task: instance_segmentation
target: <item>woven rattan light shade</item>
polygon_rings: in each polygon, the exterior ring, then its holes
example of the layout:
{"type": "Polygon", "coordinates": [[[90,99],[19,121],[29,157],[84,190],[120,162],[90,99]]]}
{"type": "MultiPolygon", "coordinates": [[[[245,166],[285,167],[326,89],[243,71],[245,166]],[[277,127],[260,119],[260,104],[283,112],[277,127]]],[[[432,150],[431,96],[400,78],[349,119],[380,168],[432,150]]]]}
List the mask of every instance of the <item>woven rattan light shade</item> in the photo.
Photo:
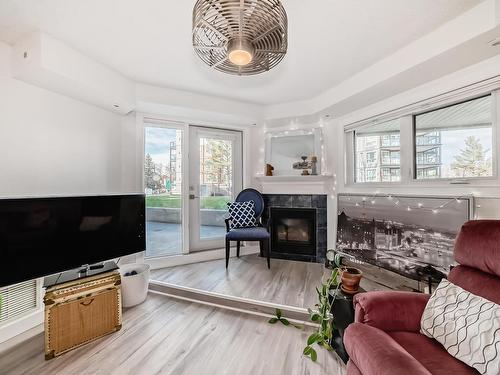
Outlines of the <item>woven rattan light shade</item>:
{"type": "Polygon", "coordinates": [[[197,0],[193,10],[193,30],[192,35],[194,48],[201,60],[215,69],[226,73],[240,75],[249,75],[258,74],[269,70],[278,64],[283,58],[287,50],[287,16],[280,0],[197,0]],[[231,62],[228,57],[228,46],[234,45],[236,40],[239,45],[250,45],[249,49],[253,57],[247,65],[237,65],[231,62]]]}

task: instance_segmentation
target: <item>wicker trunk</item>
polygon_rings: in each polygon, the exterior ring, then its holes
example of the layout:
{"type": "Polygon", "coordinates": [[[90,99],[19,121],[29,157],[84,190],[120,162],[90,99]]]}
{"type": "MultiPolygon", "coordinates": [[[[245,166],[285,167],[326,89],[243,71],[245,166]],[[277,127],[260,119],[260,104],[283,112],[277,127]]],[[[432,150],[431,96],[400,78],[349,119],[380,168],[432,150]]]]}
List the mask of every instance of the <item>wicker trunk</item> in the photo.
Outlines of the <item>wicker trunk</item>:
{"type": "Polygon", "coordinates": [[[117,271],[113,271],[65,283],[48,288],[44,297],[45,311],[45,358],[50,359],[98,338],[121,329],[122,317],[121,294],[121,280],[120,275],[117,271]]]}

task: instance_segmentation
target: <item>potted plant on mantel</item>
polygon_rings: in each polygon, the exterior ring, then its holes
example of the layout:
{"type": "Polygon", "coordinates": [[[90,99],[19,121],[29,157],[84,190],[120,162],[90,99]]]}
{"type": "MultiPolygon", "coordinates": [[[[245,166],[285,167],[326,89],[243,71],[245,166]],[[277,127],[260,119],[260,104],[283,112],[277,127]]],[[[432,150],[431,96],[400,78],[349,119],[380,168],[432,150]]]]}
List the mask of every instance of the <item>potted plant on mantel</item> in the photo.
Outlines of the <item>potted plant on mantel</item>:
{"type": "Polygon", "coordinates": [[[318,323],[318,330],[308,337],[307,344],[303,351],[304,355],[310,357],[312,361],[317,361],[317,353],[313,346],[316,344],[330,351],[334,349],[330,345],[333,336],[334,324],[334,318],[331,312],[332,306],[335,300],[339,287],[345,293],[354,294],[358,291],[359,285],[362,275],[362,271],[354,267],[346,267],[341,265],[341,256],[337,252],[333,262],[335,265],[330,276],[326,281],[322,283],[321,287],[316,289],[318,296],[318,302],[315,306],[317,310],[308,309],[311,321],[318,323]],[[330,295],[330,290],[335,290],[331,299],[330,295]]]}

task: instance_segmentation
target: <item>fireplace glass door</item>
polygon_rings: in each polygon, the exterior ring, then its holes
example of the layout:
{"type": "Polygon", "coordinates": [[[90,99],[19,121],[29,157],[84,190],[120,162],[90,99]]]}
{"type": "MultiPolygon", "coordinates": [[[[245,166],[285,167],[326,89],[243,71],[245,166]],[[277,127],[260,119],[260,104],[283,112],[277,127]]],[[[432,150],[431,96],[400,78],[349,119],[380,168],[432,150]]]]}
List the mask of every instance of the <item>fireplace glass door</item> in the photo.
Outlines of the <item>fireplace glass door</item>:
{"type": "Polygon", "coordinates": [[[308,208],[279,208],[271,207],[272,227],[272,251],[278,253],[309,255],[316,255],[316,210],[308,208]]]}

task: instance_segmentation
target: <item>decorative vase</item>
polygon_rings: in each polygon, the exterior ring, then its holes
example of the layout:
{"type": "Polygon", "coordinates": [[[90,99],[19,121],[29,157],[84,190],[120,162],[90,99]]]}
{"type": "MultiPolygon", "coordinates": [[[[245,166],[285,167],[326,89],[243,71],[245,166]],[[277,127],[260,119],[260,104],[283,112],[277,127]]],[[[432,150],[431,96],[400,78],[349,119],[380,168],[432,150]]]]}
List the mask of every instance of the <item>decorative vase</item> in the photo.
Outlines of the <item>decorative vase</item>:
{"type": "Polygon", "coordinates": [[[318,175],[317,168],[317,157],[315,156],[311,156],[311,166],[312,168],[311,175],[318,175]]]}
{"type": "Polygon", "coordinates": [[[347,267],[342,271],[341,276],[341,287],[342,291],[348,294],[354,294],[358,292],[360,281],[362,277],[362,271],[356,268],[352,267],[347,267]]]}

